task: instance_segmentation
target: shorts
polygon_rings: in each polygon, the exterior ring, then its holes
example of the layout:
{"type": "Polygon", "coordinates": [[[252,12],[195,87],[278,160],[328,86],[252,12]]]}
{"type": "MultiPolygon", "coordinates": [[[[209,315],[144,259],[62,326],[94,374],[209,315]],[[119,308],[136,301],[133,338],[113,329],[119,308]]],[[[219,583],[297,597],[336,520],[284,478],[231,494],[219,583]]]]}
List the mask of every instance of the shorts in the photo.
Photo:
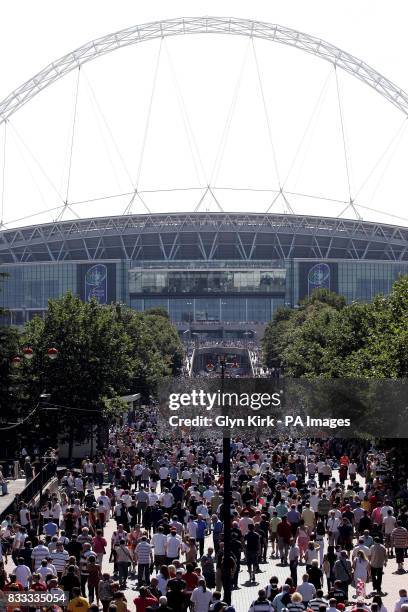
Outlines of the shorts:
{"type": "Polygon", "coordinates": [[[273,542],[277,541],[277,533],[275,532],[276,533],[271,533],[270,536],[270,541],[273,542]]]}
{"type": "Polygon", "coordinates": [[[167,559],[166,555],[155,555],[154,558],[154,562],[155,566],[159,566],[167,564],[166,563],[166,559],[167,559]]]}
{"type": "Polygon", "coordinates": [[[247,564],[250,565],[250,564],[253,565],[257,563],[258,559],[258,553],[254,551],[247,551],[246,558],[247,564]]]}
{"type": "Polygon", "coordinates": [[[404,548],[395,548],[396,560],[397,564],[400,564],[404,563],[404,548]]]}
{"type": "Polygon", "coordinates": [[[391,535],[392,534],[385,534],[384,539],[384,543],[386,547],[390,547],[392,546],[391,535]]]}

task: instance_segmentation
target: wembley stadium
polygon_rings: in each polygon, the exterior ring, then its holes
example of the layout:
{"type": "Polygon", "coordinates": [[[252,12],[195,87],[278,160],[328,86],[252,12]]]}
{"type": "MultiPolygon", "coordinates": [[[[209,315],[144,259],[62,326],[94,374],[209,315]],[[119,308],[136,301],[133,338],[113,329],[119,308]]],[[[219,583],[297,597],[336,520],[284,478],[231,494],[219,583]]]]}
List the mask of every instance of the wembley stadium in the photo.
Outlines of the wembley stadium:
{"type": "Polygon", "coordinates": [[[0,234],[0,252],[1,270],[9,274],[1,295],[2,305],[9,310],[9,323],[18,324],[46,311],[48,300],[62,295],[69,290],[86,300],[95,297],[103,304],[121,302],[141,311],[154,307],[164,307],[182,332],[190,329],[206,337],[239,337],[247,332],[251,335],[270,320],[275,310],[283,305],[294,306],[315,288],[326,288],[344,295],[348,301],[370,301],[377,293],[388,293],[398,275],[408,273],[408,228],[351,220],[271,214],[194,213],[176,214],[135,215],[53,223],[5,231],[0,234]]]}
{"type": "MultiPolygon", "coordinates": [[[[406,124],[408,96],[403,90],[361,60],[321,39],[280,26],[242,19],[207,17],[167,20],[133,27],[95,40],[51,63],[0,102],[0,127],[4,127],[2,174],[0,241],[0,272],[7,273],[0,292],[0,308],[8,309],[2,320],[16,326],[46,312],[48,301],[70,291],[87,301],[94,297],[102,304],[121,302],[140,311],[163,306],[182,334],[197,334],[204,338],[248,338],[260,334],[279,306],[295,306],[316,288],[326,288],[345,296],[348,301],[369,301],[379,293],[387,294],[400,274],[408,274],[408,228],[403,217],[393,213],[388,201],[405,203],[394,178],[386,198],[378,187],[406,124]],[[248,55],[252,53],[266,127],[261,131],[270,140],[273,162],[268,165],[268,177],[275,173],[275,189],[252,189],[249,178],[242,188],[220,187],[217,183],[238,94],[238,82],[212,174],[207,177],[182,98],[181,105],[190,148],[201,187],[156,188],[165,198],[157,212],[146,201],[156,190],[139,188],[150,125],[164,39],[188,35],[234,35],[249,40],[239,80],[248,55]],[[85,138],[78,147],[79,129],[85,130],[89,121],[79,122],[81,98],[80,72],[84,65],[111,52],[156,39],[159,46],[151,92],[147,94],[148,110],[145,126],[140,133],[140,158],[137,176],[126,189],[115,193],[103,183],[108,173],[98,166],[98,147],[93,137],[88,139],[97,151],[91,155],[85,148],[85,138]],[[345,195],[334,197],[322,195],[324,184],[335,189],[334,174],[328,175],[325,159],[330,155],[327,146],[315,146],[322,156],[319,160],[305,149],[302,163],[312,163],[318,194],[305,182],[303,189],[290,186],[290,174],[304,143],[302,138],[286,177],[279,170],[275,133],[268,112],[268,84],[264,81],[253,40],[303,51],[306,56],[331,67],[318,98],[319,105],[332,78],[340,152],[335,166],[345,183],[345,195]],[[338,72],[357,82],[384,107],[391,108],[392,120],[387,129],[397,128],[390,141],[378,134],[375,139],[383,148],[366,169],[360,188],[353,187],[349,146],[345,125],[345,101],[338,72]],[[62,140],[53,127],[47,130],[27,112],[40,92],[57,82],[69,83],[69,73],[73,76],[74,103],[67,152],[66,182],[62,196],[51,177],[57,144],[62,140]],[[41,212],[34,203],[35,192],[21,176],[21,163],[14,175],[16,197],[11,193],[9,171],[13,150],[5,156],[12,134],[33,160],[31,175],[46,207],[41,212]],[[32,132],[32,140],[51,151],[48,166],[36,157],[21,136],[24,127],[32,132]],[[81,188],[93,195],[91,183],[96,168],[96,184],[107,191],[100,196],[80,199],[73,182],[80,177],[81,188]],[[373,193],[382,204],[382,211],[365,205],[361,194],[374,176],[373,193]],[[198,201],[180,206],[182,194],[198,194],[198,201]],[[61,201],[52,208],[47,200],[47,185],[61,201]],[[232,194],[232,203],[224,207],[220,192],[232,194]],[[97,216],[89,214],[88,204],[97,203],[97,216]],[[259,206],[259,192],[267,192],[267,201],[259,206]],[[18,128],[14,117],[18,110],[23,122],[18,128]],[[168,203],[173,192],[177,192],[176,205],[168,203]],[[31,205],[20,213],[21,203],[29,200],[31,205]],[[318,202],[320,209],[312,211],[311,202],[318,202]],[[76,155],[81,172],[74,172],[76,155]],[[54,145],[45,140],[55,134],[54,145]],[[136,202],[144,211],[135,212],[136,202]],[[209,210],[208,198],[216,210],[209,210]]],[[[126,133],[118,144],[92,88],[91,96],[103,129],[108,133],[119,166],[129,175],[120,146],[126,144],[126,133]]],[[[155,161],[153,178],[168,167],[155,161]]],[[[288,103],[288,81],[282,97],[283,110],[288,103]]],[[[254,169],[252,149],[244,168],[254,169]]],[[[171,154],[183,175],[187,166],[171,154]]],[[[315,106],[304,134],[318,111],[315,106]]],[[[233,176],[241,178],[234,159],[233,176]]],[[[405,167],[403,154],[396,175],[405,167]]],[[[371,146],[359,158],[366,162],[371,146]]],[[[296,138],[301,130],[293,120],[296,138]]],[[[159,152],[165,141],[161,132],[159,152]]],[[[323,128],[318,133],[325,136],[328,130],[323,128]]],[[[173,122],[165,117],[170,130],[173,122]]],[[[85,76],[89,85],[91,71],[85,76]]],[[[176,83],[179,99],[181,87],[176,83]]]]}

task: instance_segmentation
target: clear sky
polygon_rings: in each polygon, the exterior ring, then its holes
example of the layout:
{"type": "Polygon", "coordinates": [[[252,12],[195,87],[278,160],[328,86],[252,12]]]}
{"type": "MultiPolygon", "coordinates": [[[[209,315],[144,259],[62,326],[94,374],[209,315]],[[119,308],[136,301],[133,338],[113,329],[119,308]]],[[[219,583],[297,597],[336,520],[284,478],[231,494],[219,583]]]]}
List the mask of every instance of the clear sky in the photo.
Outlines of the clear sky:
{"type": "MultiPolygon", "coordinates": [[[[241,37],[205,35],[175,38],[135,45],[94,61],[67,76],[43,92],[12,116],[6,130],[0,125],[0,190],[2,218],[7,227],[64,218],[133,212],[171,212],[193,210],[263,211],[272,205],[271,211],[332,215],[357,216],[347,204],[351,195],[362,218],[408,225],[406,164],[408,137],[403,114],[362,83],[338,71],[337,78],[330,64],[283,45],[241,37]],[[345,139],[342,135],[339,99],[342,112],[345,139]],[[275,197],[280,185],[286,196],[275,197]],[[72,205],[62,211],[62,202],[72,205]]],[[[3,4],[0,25],[0,100],[52,61],[90,40],[136,24],[173,17],[213,15],[240,17],[276,23],[322,38],[366,61],[402,88],[408,91],[408,69],[407,5],[403,0],[341,0],[161,1],[49,0],[17,0],[3,4]]]]}

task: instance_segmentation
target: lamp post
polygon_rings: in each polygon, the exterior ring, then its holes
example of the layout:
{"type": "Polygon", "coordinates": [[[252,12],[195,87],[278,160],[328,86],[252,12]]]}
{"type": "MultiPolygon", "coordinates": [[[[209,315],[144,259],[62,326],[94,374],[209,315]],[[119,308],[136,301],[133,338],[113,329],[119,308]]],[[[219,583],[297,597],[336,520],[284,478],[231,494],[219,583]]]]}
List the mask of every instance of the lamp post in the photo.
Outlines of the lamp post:
{"type": "MultiPolygon", "coordinates": [[[[231,549],[231,514],[230,510],[231,500],[231,459],[230,455],[231,451],[231,439],[226,431],[223,437],[223,472],[224,478],[223,501],[223,522],[224,544],[223,567],[223,574],[224,600],[229,606],[231,603],[231,569],[230,565],[231,549]]],[[[225,355],[220,357],[221,381],[221,393],[223,393],[226,367],[225,355]]]]}
{"type": "MultiPolygon", "coordinates": [[[[50,397],[43,388],[43,367],[40,368],[39,375],[40,396],[39,400],[40,414],[41,416],[41,404],[50,397]]],[[[21,351],[24,359],[29,362],[32,360],[35,354],[31,346],[25,345],[21,351]]],[[[45,351],[45,356],[51,361],[54,361],[58,356],[58,349],[53,346],[49,346],[45,351]]],[[[19,355],[15,355],[11,360],[13,367],[17,368],[21,366],[23,359],[19,355]]],[[[42,466],[40,461],[40,471],[41,475],[40,478],[42,482],[42,466]]],[[[44,353],[40,352],[39,354],[41,358],[44,354],[44,353]]],[[[41,419],[40,421],[40,433],[41,431],[41,419]]],[[[43,366],[43,362],[41,360],[41,366],[43,366]]]]}

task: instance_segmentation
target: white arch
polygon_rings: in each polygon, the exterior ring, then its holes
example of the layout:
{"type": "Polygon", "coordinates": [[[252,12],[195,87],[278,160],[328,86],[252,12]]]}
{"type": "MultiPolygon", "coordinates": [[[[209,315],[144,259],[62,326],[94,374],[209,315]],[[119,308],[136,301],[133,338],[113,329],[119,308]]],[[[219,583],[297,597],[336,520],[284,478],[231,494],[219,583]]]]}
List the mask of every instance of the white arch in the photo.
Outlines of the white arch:
{"type": "Polygon", "coordinates": [[[408,116],[408,94],[363,61],[323,40],[292,29],[269,23],[229,17],[190,17],[171,19],[138,25],[99,38],[87,43],[50,64],[7,96],[0,103],[0,124],[4,123],[9,117],[41,91],[76,68],[98,57],[120,48],[156,38],[180,35],[209,33],[239,35],[259,38],[295,47],[325,60],[342,69],[371,87],[402,112],[408,116]]]}

